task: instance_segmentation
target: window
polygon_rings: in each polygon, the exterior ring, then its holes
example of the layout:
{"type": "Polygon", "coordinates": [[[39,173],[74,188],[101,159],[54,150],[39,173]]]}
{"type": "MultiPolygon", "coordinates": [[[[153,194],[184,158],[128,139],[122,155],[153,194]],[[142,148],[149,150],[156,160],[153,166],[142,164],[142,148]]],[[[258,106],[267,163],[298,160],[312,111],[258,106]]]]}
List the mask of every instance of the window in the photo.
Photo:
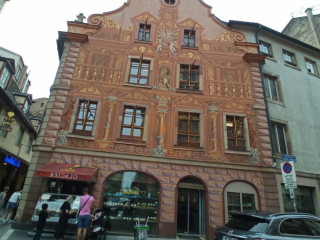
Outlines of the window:
{"type": "Polygon", "coordinates": [[[273,58],[272,47],[271,49],[271,44],[261,41],[259,41],[259,48],[260,52],[268,56],[269,57],[273,58]]]}
{"type": "Polygon", "coordinates": [[[246,141],[244,127],[244,117],[238,116],[226,116],[226,120],[227,138],[227,148],[228,150],[241,151],[246,151],[246,141]]]}
{"type": "Polygon", "coordinates": [[[79,103],[75,123],[74,121],[74,126],[73,133],[76,134],[87,135],[91,135],[93,130],[94,123],[97,107],[97,102],[95,102],[87,100],[80,100],[79,103]]]}
{"type": "Polygon", "coordinates": [[[184,112],[178,112],[178,131],[177,144],[181,146],[186,146],[199,147],[200,145],[200,114],[198,113],[184,112]]]}
{"type": "Polygon", "coordinates": [[[226,186],[224,194],[225,200],[226,210],[225,214],[227,222],[231,218],[232,214],[243,211],[253,210],[257,210],[258,208],[257,194],[255,189],[250,185],[246,183],[242,182],[232,182],[226,186]]]}
{"type": "Polygon", "coordinates": [[[270,99],[277,101],[279,101],[277,82],[277,78],[269,75],[263,75],[263,82],[267,98],[270,99]]]}
{"type": "Polygon", "coordinates": [[[16,72],[16,75],[15,73],[17,83],[19,83],[21,74],[21,67],[19,66],[16,72]]]}
{"type": "Polygon", "coordinates": [[[16,142],[16,146],[20,147],[21,146],[22,138],[23,140],[24,130],[23,129],[19,129],[19,131],[18,136],[16,142]]]}
{"type": "Polygon", "coordinates": [[[164,2],[168,5],[174,5],[176,1],[174,0],[164,0],[164,2]]]}
{"type": "Polygon", "coordinates": [[[283,50],[283,56],[285,63],[290,65],[293,66],[297,66],[294,53],[288,52],[290,51],[283,50]]]}
{"type": "Polygon", "coordinates": [[[131,59],[130,71],[129,78],[129,83],[141,85],[147,85],[149,81],[150,64],[150,60],[143,60],[143,57],[139,58],[141,59],[131,59]]]}
{"type": "Polygon", "coordinates": [[[296,218],[291,218],[283,220],[280,225],[279,229],[281,234],[295,235],[294,236],[294,237],[303,236],[310,236],[310,239],[315,239],[314,237],[318,236],[319,238],[320,234],[320,221],[314,218],[300,218],[294,217],[296,218]]]}
{"type": "Polygon", "coordinates": [[[287,150],[285,133],[285,129],[284,125],[275,122],[271,122],[271,138],[274,154],[278,153],[287,154],[287,150]]]}
{"type": "Polygon", "coordinates": [[[309,73],[316,75],[318,75],[318,71],[316,65],[316,63],[315,62],[308,59],[305,59],[306,65],[308,72],[309,73]]]}
{"type": "Polygon", "coordinates": [[[200,67],[193,64],[190,65],[182,64],[180,66],[180,78],[179,87],[180,89],[193,90],[199,90],[199,73],[200,67]]]}
{"type": "Polygon", "coordinates": [[[139,24],[138,40],[140,41],[144,41],[149,42],[150,40],[151,25],[150,25],[146,23],[144,24],[139,24]]]}
{"type": "Polygon", "coordinates": [[[8,68],[5,67],[3,70],[2,74],[0,78],[0,85],[2,88],[6,88],[8,82],[11,76],[10,72],[9,72],[8,68]]]}
{"type": "Polygon", "coordinates": [[[143,140],[144,127],[145,115],[146,109],[141,107],[133,106],[124,106],[123,116],[121,128],[121,138],[123,139],[136,140],[143,140]]]}
{"type": "Polygon", "coordinates": [[[183,45],[189,47],[195,47],[195,32],[192,28],[191,30],[184,30],[184,40],[183,45]]]}

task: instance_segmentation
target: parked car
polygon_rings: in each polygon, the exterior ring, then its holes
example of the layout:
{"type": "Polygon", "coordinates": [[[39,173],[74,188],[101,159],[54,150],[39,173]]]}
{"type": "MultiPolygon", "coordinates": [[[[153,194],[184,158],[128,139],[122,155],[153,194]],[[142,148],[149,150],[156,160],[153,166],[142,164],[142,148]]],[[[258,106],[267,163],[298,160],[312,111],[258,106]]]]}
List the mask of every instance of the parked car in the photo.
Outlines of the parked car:
{"type": "Polygon", "coordinates": [[[310,214],[298,213],[276,213],[257,211],[248,211],[234,214],[228,223],[223,227],[217,230],[215,234],[214,240],[271,240],[306,240],[315,239],[320,240],[320,218],[310,214]]]}
{"type": "MultiPolygon", "coordinates": [[[[50,218],[47,219],[44,231],[48,233],[54,233],[58,222],[60,217],[60,208],[65,201],[69,195],[65,194],[51,193],[44,193],[39,199],[35,208],[31,221],[33,225],[35,231],[39,217],[39,213],[42,208],[42,204],[47,203],[48,205],[48,210],[50,218]]],[[[80,196],[74,194],[74,200],[71,206],[71,210],[72,214],[70,214],[68,222],[68,226],[66,232],[68,234],[75,234],[77,230],[77,221],[78,211],[80,204],[80,196]]]]}

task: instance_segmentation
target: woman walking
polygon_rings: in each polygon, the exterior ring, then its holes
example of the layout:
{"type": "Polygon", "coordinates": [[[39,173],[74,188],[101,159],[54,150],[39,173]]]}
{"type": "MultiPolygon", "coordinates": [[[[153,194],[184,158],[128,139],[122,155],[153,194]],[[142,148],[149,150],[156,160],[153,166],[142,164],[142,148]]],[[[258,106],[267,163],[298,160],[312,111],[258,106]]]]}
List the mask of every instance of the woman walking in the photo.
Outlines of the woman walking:
{"type": "Polygon", "coordinates": [[[63,204],[60,209],[61,210],[61,214],[57,226],[55,233],[55,238],[60,240],[63,239],[68,223],[68,219],[70,214],[71,214],[71,205],[73,201],[73,196],[68,196],[66,200],[63,204]]]}

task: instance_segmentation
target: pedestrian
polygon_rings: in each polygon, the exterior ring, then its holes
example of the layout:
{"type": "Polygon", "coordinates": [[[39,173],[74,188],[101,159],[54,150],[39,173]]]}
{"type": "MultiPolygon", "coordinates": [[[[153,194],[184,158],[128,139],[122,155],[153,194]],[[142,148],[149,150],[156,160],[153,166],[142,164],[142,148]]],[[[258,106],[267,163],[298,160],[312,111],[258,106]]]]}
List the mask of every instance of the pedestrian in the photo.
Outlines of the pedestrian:
{"type": "Polygon", "coordinates": [[[71,214],[71,205],[73,201],[73,196],[71,195],[69,196],[68,196],[66,200],[63,204],[60,209],[61,214],[57,225],[54,237],[57,239],[63,239],[68,223],[68,219],[70,214],[71,214]]]}
{"type": "Polygon", "coordinates": [[[7,185],[5,188],[4,186],[4,191],[0,193],[0,216],[2,216],[2,213],[4,209],[5,205],[5,200],[8,190],[9,192],[9,188],[7,185]]]}
{"type": "Polygon", "coordinates": [[[85,240],[88,226],[89,226],[91,209],[93,205],[92,205],[94,202],[94,198],[88,194],[88,188],[84,188],[83,191],[83,195],[80,199],[80,208],[79,212],[78,223],[77,240],[80,240],[81,234],[82,232],[82,240],[85,240]]]}
{"type": "Polygon", "coordinates": [[[11,212],[9,220],[9,223],[11,223],[13,219],[12,220],[14,213],[14,209],[19,205],[20,197],[21,199],[21,194],[22,190],[15,192],[11,195],[11,196],[7,204],[3,222],[6,223],[6,219],[9,213],[10,212],[11,212]]]}
{"type": "Polygon", "coordinates": [[[48,205],[49,204],[46,203],[42,204],[42,209],[39,214],[39,219],[37,225],[36,233],[33,239],[34,240],[40,240],[42,233],[46,224],[46,219],[50,217],[47,210],[48,209],[48,205]]]}

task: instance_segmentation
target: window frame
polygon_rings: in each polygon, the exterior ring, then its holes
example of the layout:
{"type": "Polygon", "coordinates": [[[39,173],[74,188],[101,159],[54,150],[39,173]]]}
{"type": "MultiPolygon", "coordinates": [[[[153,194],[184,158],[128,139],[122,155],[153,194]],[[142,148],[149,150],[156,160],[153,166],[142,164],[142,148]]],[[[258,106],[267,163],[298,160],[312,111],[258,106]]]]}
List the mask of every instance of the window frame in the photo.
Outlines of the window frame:
{"type": "Polygon", "coordinates": [[[240,195],[240,211],[243,211],[242,196],[242,194],[250,194],[254,195],[254,202],[256,210],[259,210],[259,200],[257,191],[253,186],[248,183],[240,181],[235,181],[226,185],[225,189],[224,190],[224,202],[225,210],[224,215],[225,213],[225,223],[227,223],[229,218],[229,210],[228,197],[228,193],[239,193],[240,195]]]}
{"type": "Polygon", "coordinates": [[[319,76],[319,72],[315,61],[310,60],[309,58],[305,58],[305,62],[307,70],[308,73],[314,75],[319,76]],[[308,68],[308,62],[311,66],[312,65],[314,72],[310,72],[312,71],[308,68]]]}
{"type": "Polygon", "coordinates": [[[22,141],[24,136],[25,130],[21,128],[19,128],[18,136],[16,140],[15,145],[19,147],[22,145],[22,141]]]}
{"type": "Polygon", "coordinates": [[[286,124],[271,120],[270,123],[270,131],[271,137],[270,135],[272,145],[273,155],[282,154],[288,154],[289,152],[287,140],[288,136],[287,135],[287,126],[286,124]],[[284,144],[284,146],[286,150],[286,152],[282,152],[281,146],[280,145],[279,138],[278,127],[281,127],[283,132],[284,144]],[[276,130],[274,133],[272,126],[273,123],[276,127],[274,129],[276,130]],[[274,144],[274,136],[276,141],[274,144]],[[276,146],[274,145],[276,142],[276,146]],[[274,149],[277,148],[277,150],[274,149]],[[274,134],[276,135],[273,135],[274,134]]]}
{"type": "Polygon", "coordinates": [[[270,58],[274,58],[273,53],[272,46],[271,44],[261,40],[259,40],[259,52],[264,54],[265,55],[266,55],[270,58]],[[265,52],[261,50],[261,46],[263,46],[268,49],[268,53],[265,52]]]}
{"type": "Polygon", "coordinates": [[[248,127],[247,115],[243,114],[237,114],[226,112],[224,114],[223,112],[224,130],[225,148],[226,151],[229,152],[235,152],[239,153],[244,152],[249,152],[250,150],[249,132],[248,127]],[[229,116],[242,118],[243,120],[243,136],[245,145],[243,150],[239,150],[231,149],[229,148],[228,139],[229,141],[228,134],[227,118],[229,116]]]}
{"type": "Polygon", "coordinates": [[[183,32],[183,47],[196,48],[196,30],[192,29],[184,29],[183,32]],[[190,41],[193,40],[193,44],[190,44],[190,41]],[[186,42],[187,39],[187,44],[186,42]]]}
{"type": "Polygon", "coordinates": [[[143,106],[134,105],[129,105],[125,104],[123,107],[122,111],[122,115],[120,127],[120,133],[119,138],[123,140],[142,141],[144,140],[146,121],[147,112],[147,108],[143,106]],[[134,126],[135,119],[136,114],[136,110],[143,110],[143,122],[142,126],[134,126]],[[125,119],[126,109],[132,109],[134,110],[132,119],[130,125],[126,124],[124,124],[125,119]],[[125,127],[129,128],[129,125],[131,129],[131,133],[130,136],[124,135],[122,134],[123,130],[124,126],[125,127]],[[142,136],[138,137],[133,136],[134,130],[135,129],[140,129],[141,131],[141,135],[142,136]]]}
{"type": "MultiPolygon", "coordinates": [[[[135,76],[135,75],[130,73],[132,73],[132,62],[139,62],[139,64],[138,68],[140,67],[140,63],[141,55],[140,57],[134,56],[129,56],[128,61],[126,77],[125,84],[132,86],[145,87],[151,87],[152,78],[153,64],[153,59],[149,58],[146,58],[142,57],[142,61],[146,61],[149,62],[147,79],[147,83],[146,84],[142,84],[131,82],[130,81],[131,76],[135,76]]],[[[144,77],[146,76],[141,76],[144,77]]],[[[136,76],[138,76],[137,74],[136,76]]],[[[141,72],[141,69],[140,70],[141,72]]]]}
{"type": "Polygon", "coordinates": [[[200,147],[200,141],[201,143],[200,134],[200,113],[194,112],[186,112],[178,111],[178,117],[177,136],[177,144],[178,146],[191,147],[200,147]],[[186,131],[180,130],[180,120],[184,119],[186,119],[181,117],[182,114],[187,114],[187,129],[186,131]],[[192,132],[191,127],[192,127],[190,122],[192,121],[191,116],[192,115],[197,115],[197,127],[198,131],[196,132],[192,132]],[[179,135],[187,135],[188,142],[179,142],[179,135]],[[199,141],[196,143],[191,142],[189,138],[193,136],[194,136],[198,137],[199,141]]]}
{"type": "Polygon", "coordinates": [[[151,42],[151,29],[152,25],[147,23],[139,23],[138,26],[138,33],[137,40],[143,42],[151,42]],[[147,32],[149,35],[147,40],[146,34],[147,36],[147,32]],[[139,34],[141,33],[142,35],[139,34]],[[142,33],[141,31],[142,29],[142,33]]]}
{"type": "Polygon", "coordinates": [[[298,66],[295,54],[294,53],[284,49],[283,48],[282,53],[283,59],[285,64],[293,67],[298,68],[298,66]],[[290,57],[291,61],[287,61],[285,55],[289,57],[290,57]]]}
{"type": "Polygon", "coordinates": [[[200,88],[201,78],[200,73],[201,75],[201,69],[200,65],[186,64],[180,64],[179,67],[179,82],[178,89],[181,90],[197,91],[201,91],[200,88]],[[191,77],[193,72],[197,73],[196,76],[197,80],[196,81],[192,81],[191,77]],[[182,79],[185,71],[187,71],[188,77],[186,80],[182,79]],[[181,82],[186,82],[187,84],[187,88],[182,88],[181,85],[182,85],[181,82]],[[198,85],[197,89],[193,89],[193,85],[190,84],[196,84],[198,85]],[[193,71],[192,67],[193,66],[198,68],[194,70],[193,71]],[[184,67],[186,68],[183,68],[184,67]]]}
{"type": "Polygon", "coordinates": [[[73,112],[69,127],[68,134],[69,137],[88,138],[90,139],[94,137],[95,135],[97,125],[99,117],[99,115],[101,104],[100,100],[95,98],[78,97],[74,106],[73,112]],[[93,124],[93,128],[91,132],[91,134],[88,134],[74,133],[75,123],[76,125],[76,120],[78,115],[78,111],[80,104],[81,100],[85,100],[84,99],[88,101],[97,102],[97,105],[94,120],[93,124]]]}
{"type": "Polygon", "coordinates": [[[263,73],[263,79],[264,89],[266,94],[266,98],[269,100],[279,102],[283,102],[283,99],[279,77],[275,76],[265,73],[263,73]],[[274,83],[274,87],[277,99],[274,98],[271,84],[272,80],[274,83]]]}
{"type": "Polygon", "coordinates": [[[9,69],[5,66],[4,65],[2,72],[1,71],[0,81],[0,85],[3,89],[7,89],[6,88],[12,76],[12,74],[11,74],[9,69]]]}

